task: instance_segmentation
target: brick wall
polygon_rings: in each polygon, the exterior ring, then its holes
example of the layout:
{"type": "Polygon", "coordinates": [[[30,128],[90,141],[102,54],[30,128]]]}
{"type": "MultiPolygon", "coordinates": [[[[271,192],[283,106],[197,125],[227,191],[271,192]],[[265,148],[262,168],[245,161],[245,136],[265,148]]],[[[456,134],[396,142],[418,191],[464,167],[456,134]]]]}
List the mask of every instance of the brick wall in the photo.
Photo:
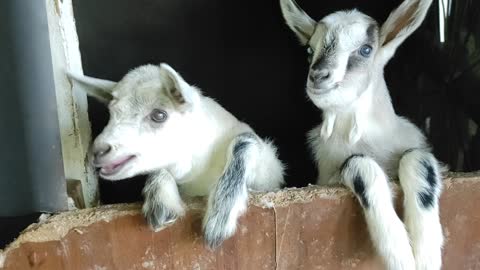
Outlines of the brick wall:
{"type": "MultiPolygon", "coordinates": [[[[277,193],[257,194],[251,196],[248,213],[241,218],[236,235],[224,243],[216,252],[204,248],[201,233],[202,202],[198,200],[189,204],[190,209],[186,217],[156,233],[150,231],[140,213],[140,204],[113,205],[63,213],[49,218],[38,224],[33,224],[14,242],[0,254],[0,266],[9,269],[220,269],[383,269],[381,262],[373,250],[359,205],[348,191],[342,188],[320,188],[312,186],[308,188],[283,190],[277,193]]],[[[446,241],[444,249],[444,270],[480,269],[480,212],[478,208],[480,203],[480,176],[473,174],[447,176],[444,183],[445,189],[441,199],[441,217],[446,241]]],[[[397,197],[397,206],[401,209],[401,196],[397,197]]]]}

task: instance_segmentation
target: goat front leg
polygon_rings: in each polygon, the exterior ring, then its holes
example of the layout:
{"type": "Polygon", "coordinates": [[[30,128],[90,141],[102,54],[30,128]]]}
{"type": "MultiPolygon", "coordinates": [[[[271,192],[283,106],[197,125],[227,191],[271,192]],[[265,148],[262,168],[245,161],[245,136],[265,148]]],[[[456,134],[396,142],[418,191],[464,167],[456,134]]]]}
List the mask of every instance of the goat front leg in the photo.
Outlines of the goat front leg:
{"type": "Polygon", "coordinates": [[[233,139],[229,146],[227,154],[227,162],[223,173],[216,185],[210,194],[207,208],[203,223],[204,238],[208,247],[214,249],[218,247],[225,240],[235,233],[237,220],[242,213],[246,210],[248,198],[247,184],[254,175],[258,153],[258,139],[254,133],[242,133],[233,139]]]}
{"type": "Polygon", "coordinates": [[[185,214],[184,204],[180,196],[176,182],[172,175],[168,171],[162,170],[157,173],[150,175],[143,190],[144,202],[142,209],[143,214],[151,228],[156,231],[164,226],[172,223],[179,217],[185,214]]]}
{"type": "Polygon", "coordinates": [[[416,270],[437,270],[441,268],[441,251],[443,243],[443,238],[442,229],[439,216],[439,199],[442,188],[441,177],[438,162],[431,153],[420,149],[413,149],[406,152],[400,160],[399,171],[400,182],[404,193],[405,223],[411,239],[416,265],[416,270]]]}
{"type": "Polygon", "coordinates": [[[340,170],[340,175],[344,184],[353,191],[362,206],[368,227],[369,232],[374,246],[386,264],[387,269],[394,270],[411,270],[415,269],[415,263],[407,232],[402,222],[395,212],[392,194],[388,182],[387,176],[378,164],[371,158],[361,155],[353,155],[345,161],[340,170]]]}

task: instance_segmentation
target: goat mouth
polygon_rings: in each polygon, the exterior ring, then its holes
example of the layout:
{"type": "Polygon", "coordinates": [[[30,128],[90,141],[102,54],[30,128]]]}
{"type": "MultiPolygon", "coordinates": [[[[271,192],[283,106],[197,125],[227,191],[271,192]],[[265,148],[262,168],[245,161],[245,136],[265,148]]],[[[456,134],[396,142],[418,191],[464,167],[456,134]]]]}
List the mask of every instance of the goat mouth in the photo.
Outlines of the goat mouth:
{"type": "Polygon", "coordinates": [[[331,88],[325,89],[320,89],[308,88],[307,91],[314,95],[322,95],[327,93],[335,89],[335,87],[331,88]]]}
{"type": "Polygon", "coordinates": [[[101,176],[112,176],[117,173],[123,168],[126,167],[124,166],[136,157],[134,155],[130,155],[114,161],[110,163],[100,166],[100,170],[99,172],[101,176]]]}
{"type": "Polygon", "coordinates": [[[307,87],[307,91],[312,94],[315,95],[323,95],[330,92],[331,91],[337,89],[339,85],[338,83],[335,83],[332,87],[322,88],[307,87]]]}

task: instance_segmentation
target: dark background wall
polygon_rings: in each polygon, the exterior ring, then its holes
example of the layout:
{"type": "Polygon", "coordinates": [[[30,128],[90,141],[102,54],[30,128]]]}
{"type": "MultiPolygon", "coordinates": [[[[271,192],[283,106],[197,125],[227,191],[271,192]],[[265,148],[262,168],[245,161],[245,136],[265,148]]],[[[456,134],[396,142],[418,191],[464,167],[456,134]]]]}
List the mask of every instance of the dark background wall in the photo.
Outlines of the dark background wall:
{"type": "MultiPolygon", "coordinates": [[[[77,25],[85,73],[92,76],[114,80],[118,80],[129,70],[141,64],[167,62],[180,72],[188,82],[197,85],[240,119],[250,124],[261,136],[273,138],[279,148],[280,158],[288,164],[287,179],[289,186],[302,186],[315,181],[315,169],[306,146],[305,133],[321,122],[321,112],[307,99],[304,88],[307,71],[306,53],[286,26],[281,15],[278,0],[249,1],[201,0],[111,0],[107,1],[82,0],[74,2],[77,25]]],[[[456,170],[469,170],[480,169],[479,154],[479,136],[468,122],[480,121],[477,68],[474,56],[477,48],[479,4],[472,1],[461,1],[454,6],[448,31],[452,34],[443,46],[438,40],[438,3],[435,1],[423,26],[402,46],[386,69],[386,77],[397,112],[411,119],[425,129],[426,118],[430,117],[430,137],[438,157],[456,170]],[[461,71],[465,73],[456,81],[452,78],[461,71]]],[[[299,4],[314,18],[319,19],[333,11],[355,7],[383,22],[394,7],[400,4],[401,0],[378,0],[364,1],[342,0],[335,1],[299,0],[299,4]]],[[[100,181],[101,198],[104,203],[139,200],[143,182],[141,178],[117,182],[100,181]]],[[[108,110],[94,101],[90,101],[90,115],[95,135],[99,133],[108,120],[108,110]]]]}

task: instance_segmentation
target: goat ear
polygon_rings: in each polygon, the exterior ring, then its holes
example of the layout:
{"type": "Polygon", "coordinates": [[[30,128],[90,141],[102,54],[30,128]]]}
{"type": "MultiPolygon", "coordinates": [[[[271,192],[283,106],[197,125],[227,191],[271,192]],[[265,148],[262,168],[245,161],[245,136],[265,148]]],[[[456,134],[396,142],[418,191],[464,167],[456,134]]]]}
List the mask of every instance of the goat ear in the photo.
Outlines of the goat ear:
{"type": "Polygon", "coordinates": [[[112,93],[111,95],[112,89],[118,84],[112,81],[100,79],[95,78],[76,73],[67,72],[67,76],[74,82],[80,84],[82,89],[87,92],[87,94],[95,98],[103,103],[108,104],[112,99],[112,93]]]}
{"type": "Polygon", "coordinates": [[[160,71],[165,75],[166,81],[166,88],[167,94],[170,98],[176,105],[181,106],[187,105],[193,103],[196,96],[195,90],[170,66],[163,62],[160,66],[160,71]]]}
{"type": "Polygon", "coordinates": [[[411,35],[421,24],[425,18],[428,10],[433,0],[405,0],[402,4],[390,14],[385,23],[382,25],[380,33],[380,41],[381,49],[384,53],[385,63],[392,57],[399,45],[403,43],[407,37],[411,35]]]}
{"type": "Polygon", "coordinates": [[[306,45],[310,39],[314,32],[316,23],[313,19],[302,10],[294,0],[280,0],[281,9],[287,24],[291,29],[297,36],[302,44],[302,45],[306,45]]]}

